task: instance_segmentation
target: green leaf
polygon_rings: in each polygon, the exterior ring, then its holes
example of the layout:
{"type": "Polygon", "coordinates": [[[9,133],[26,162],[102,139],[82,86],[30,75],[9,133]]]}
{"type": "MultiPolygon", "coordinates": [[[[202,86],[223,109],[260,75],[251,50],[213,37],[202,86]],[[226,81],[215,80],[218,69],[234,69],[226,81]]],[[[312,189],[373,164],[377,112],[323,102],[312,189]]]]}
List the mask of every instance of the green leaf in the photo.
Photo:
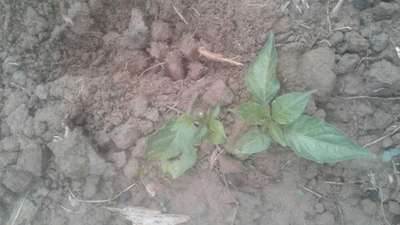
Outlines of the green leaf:
{"type": "Polygon", "coordinates": [[[211,117],[213,118],[217,118],[220,113],[220,106],[216,106],[211,112],[211,117]]]}
{"type": "Polygon", "coordinates": [[[272,103],[272,107],[271,114],[273,119],[280,124],[286,125],[291,123],[297,119],[304,111],[307,105],[313,91],[308,92],[296,92],[290,93],[277,97],[272,103]]]}
{"type": "Polygon", "coordinates": [[[163,128],[159,130],[156,134],[152,135],[148,140],[148,145],[149,151],[147,154],[149,158],[154,159],[165,160],[170,159],[176,157],[182,153],[191,149],[197,140],[198,136],[199,129],[194,125],[191,117],[185,114],[176,119],[170,122],[163,128]]]}
{"type": "Polygon", "coordinates": [[[224,127],[222,122],[216,119],[210,119],[208,123],[209,136],[210,140],[213,144],[222,144],[225,142],[226,138],[224,127]]]}
{"type": "Polygon", "coordinates": [[[187,151],[179,156],[178,158],[169,160],[165,160],[161,162],[161,167],[164,172],[170,174],[174,179],[182,175],[195,164],[197,157],[196,151],[193,147],[191,150],[187,151]]]}
{"type": "Polygon", "coordinates": [[[274,97],[278,91],[280,87],[280,83],[276,76],[277,58],[277,52],[275,46],[274,34],[271,34],[267,42],[254,61],[250,65],[246,74],[245,80],[245,84],[255,100],[259,103],[263,105],[267,105],[274,97]]]}
{"type": "Polygon", "coordinates": [[[382,155],[382,160],[385,162],[389,162],[395,157],[399,156],[400,154],[400,149],[395,148],[393,149],[385,150],[382,155]]]}
{"type": "Polygon", "coordinates": [[[258,129],[252,129],[244,134],[236,143],[235,148],[233,152],[238,155],[248,155],[253,154],[267,150],[271,143],[271,139],[269,136],[262,132],[258,129]]]}
{"type": "Polygon", "coordinates": [[[298,120],[294,122],[284,130],[285,135],[288,142],[288,146],[292,148],[298,155],[307,159],[320,163],[331,163],[363,157],[374,158],[374,155],[370,153],[366,150],[354,143],[335,128],[319,120],[309,116],[302,115],[298,120]]]}
{"type": "Polygon", "coordinates": [[[248,101],[248,102],[243,103],[233,111],[237,114],[247,123],[251,125],[260,125],[264,124],[267,120],[269,116],[268,108],[267,107],[260,104],[252,101],[248,101]]]}
{"type": "Polygon", "coordinates": [[[282,127],[278,124],[272,121],[270,121],[267,125],[269,135],[270,135],[273,140],[282,146],[285,147],[287,146],[287,143],[285,135],[284,135],[282,127]]]}

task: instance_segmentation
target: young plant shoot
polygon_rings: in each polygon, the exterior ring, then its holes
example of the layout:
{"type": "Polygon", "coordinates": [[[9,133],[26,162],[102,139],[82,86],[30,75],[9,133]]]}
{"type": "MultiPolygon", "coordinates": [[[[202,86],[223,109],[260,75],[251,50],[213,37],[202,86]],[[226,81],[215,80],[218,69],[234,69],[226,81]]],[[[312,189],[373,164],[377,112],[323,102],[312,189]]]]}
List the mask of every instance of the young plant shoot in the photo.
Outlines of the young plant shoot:
{"type": "MultiPolygon", "coordinates": [[[[273,34],[271,34],[266,44],[256,58],[250,65],[245,77],[245,83],[248,90],[251,94],[250,100],[241,104],[233,111],[249,125],[249,129],[232,145],[224,147],[228,152],[239,157],[249,155],[267,150],[273,141],[284,147],[290,148],[299,156],[320,163],[332,163],[362,157],[372,158],[375,156],[353,142],[335,128],[315,118],[303,114],[313,91],[289,93],[276,97],[281,85],[276,75],[277,65],[277,53],[273,34]]],[[[148,158],[160,160],[162,170],[175,178],[181,175],[195,164],[197,157],[196,145],[200,144],[205,139],[216,145],[225,143],[226,138],[223,124],[218,118],[220,108],[218,107],[202,116],[193,116],[186,113],[171,121],[148,139],[148,158]]]]}

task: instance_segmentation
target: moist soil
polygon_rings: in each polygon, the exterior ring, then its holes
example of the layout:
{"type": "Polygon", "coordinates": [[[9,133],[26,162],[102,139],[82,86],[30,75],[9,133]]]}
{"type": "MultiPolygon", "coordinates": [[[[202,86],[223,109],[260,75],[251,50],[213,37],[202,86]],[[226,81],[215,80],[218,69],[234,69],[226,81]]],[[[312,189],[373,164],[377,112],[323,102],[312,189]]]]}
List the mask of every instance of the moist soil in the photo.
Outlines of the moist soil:
{"type": "MultiPolygon", "coordinates": [[[[224,105],[223,109],[232,108],[248,98],[243,79],[247,66],[261,48],[271,32],[275,32],[279,58],[278,74],[283,92],[317,89],[306,113],[333,124],[362,146],[368,144],[368,151],[381,155],[386,150],[400,147],[400,133],[393,132],[400,124],[400,84],[400,52],[395,51],[400,44],[400,0],[345,0],[337,15],[330,14],[337,2],[332,0],[300,1],[266,0],[262,1],[220,0],[187,1],[139,0],[66,0],[58,1],[0,0],[0,224],[15,225],[69,225],[132,224],[121,216],[110,211],[106,207],[143,207],[163,212],[188,215],[192,219],[186,224],[203,225],[267,225],[355,225],[400,224],[399,159],[394,157],[391,162],[356,160],[333,164],[318,164],[298,157],[290,150],[272,146],[268,152],[260,153],[243,160],[238,160],[223,152],[216,157],[216,148],[207,144],[198,145],[198,160],[195,166],[182,176],[174,180],[162,173],[157,162],[146,160],[146,138],[178,114],[191,108],[197,112],[206,111],[216,104],[224,105]],[[199,46],[244,64],[239,66],[213,61],[198,54],[199,46]]],[[[238,120],[224,109],[221,115],[228,135],[238,133],[238,120]]]]}

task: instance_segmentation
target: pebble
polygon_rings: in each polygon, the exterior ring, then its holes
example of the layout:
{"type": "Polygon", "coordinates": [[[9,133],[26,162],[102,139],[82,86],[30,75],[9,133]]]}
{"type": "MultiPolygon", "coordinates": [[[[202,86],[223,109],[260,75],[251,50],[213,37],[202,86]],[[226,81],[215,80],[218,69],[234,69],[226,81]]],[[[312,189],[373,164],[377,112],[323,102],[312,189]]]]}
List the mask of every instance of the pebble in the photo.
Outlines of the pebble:
{"type": "Polygon", "coordinates": [[[232,104],[234,99],[234,95],[231,89],[227,86],[223,80],[216,80],[207,90],[203,96],[203,101],[211,106],[215,106],[219,104],[222,106],[226,106],[232,104]]]}
{"type": "Polygon", "coordinates": [[[393,141],[391,137],[389,137],[385,138],[382,142],[382,147],[385,149],[391,147],[393,145],[393,141]]]}
{"type": "Polygon", "coordinates": [[[361,35],[358,33],[354,31],[346,33],[345,37],[347,44],[347,51],[351,53],[355,53],[364,52],[368,50],[369,44],[367,40],[361,35]]]}
{"type": "Polygon", "coordinates": [[[199,62],[191,62],[188,67],[188,76],[193,80],[198,80],[204,76],[207,72],[208,70],[209,69],[199,62]]]}
{"type": "Polygon", "coordinates": [[[2,182],[4,186],[8,188],[10,190],[16,193],[22,193],[26,191],[30,186],[33,180],[33,179],[32,175],[27,172],[20,170],[12,169],[8,169],[6,172],[2,182]]]}
{"type": "Polygon", "coordinates": [[[388,206],[388,211],[393,214],[396,215],[400,215],[400,206],[399,202],[393,201],[389,201],[388,206]]]}
{"type": "Polygon", "coordinates": [[[336,66],[336,70],[337,74],[344,74],[348,73],[353,72],[360,61],[360,57],[356,54],[343,54],[345,55],[341,56],[336,66]]]}
{"type": "Polygon", "coordinates": [[[171,39],[173,35],[173,31],[168,23],[164,22],[160,20],[155,20],[157,21],[154,21],[151,27],[152,27],[152,31],[151,33],[153,40],[158,41],[167,41],[171,39]]]}
{"type": "Polygon", "coordinates": [[[360,202],[362,203],[360,203],[363,210],[367,215],[371,216],[375,214],[377,210],[377,205],[369,199],[365,199],[360,202]]]}
{"type": "Polygon", "coordinates": [[[169,77],[174,81],[180,80],[185,78],[186,75],[185,72],[183,64],[183,59],[182,54],[178,51],[173,51],[169,53],[168,53],[166,57],[165,61],[167,64],[167,68],[169,77]]]}
{"type": "Polygon", "coordinates": [[[344,41],[344,34],[342,32],[338,31],[337,31],[333,33],[330,38],[329,41],[333,47],[334,46],[335,46],[340,43],[344,41]]]}
{"type": "Polygon", "coordinates": [[[382,20],[391,19],[393,15],[399,11],[399,5],[394,2],[393,3],[382,1],[379,4],[372,9],[373,18],[377,21],[382,20]]]}
{"type": "Polygon", "coordinates": [[[333,71],[335,63],[335,55],[333,51],[329,48],[325,47],[319,47],[321,48],[314,49],[306,53],[301,57],[300,61],[299,72],[299,76],[296,76],[297,83],[304,83],[305,88],[318,90],[315,94],[320,100],[325,98],[329,96],[333,90],[335,86],[336,82],[336,75],[333,71]]]}
{"type": "Polygon", "coordinates": [[[384,33],[380,33],[371,37],[370,40],[371,49],[376,52],[380,52],[384,50],[388,45],[389,43],[389,38],[388,34],[384,33]]]}
{"type": "Polygon", "coordinates": [[[137,140],[140,136],[140,133],[138,129],[137,125],[134,120],[130,120],[125,123],[113,129],[110,135],[111,138],[117,147],[124,150],[132,146],[137,140]]]}

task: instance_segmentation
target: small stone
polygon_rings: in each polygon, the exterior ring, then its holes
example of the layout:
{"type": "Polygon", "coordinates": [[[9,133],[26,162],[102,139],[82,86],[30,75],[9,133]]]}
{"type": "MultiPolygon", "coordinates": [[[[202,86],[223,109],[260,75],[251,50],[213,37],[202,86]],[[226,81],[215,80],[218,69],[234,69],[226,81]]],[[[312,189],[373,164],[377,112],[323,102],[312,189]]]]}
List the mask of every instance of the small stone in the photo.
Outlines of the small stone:
{"type": "Polygon", "coordinates": [[[397,133],[392,136],[392,140],[397,144],[399,144],[400,142],[400,133],[397,133]]]}
{"type": "Polygon", "coordinates": [[[371,37],[370,40],[371,49],[376,52],[380,52],[384,50],[388,45],[389,43],[389,38],[388,34],[384,33],[380,33],[371,37]]]}
{"type": "Polygon", "coordinates": [[[357,65],[360,61],[360,57],[356,54],[344,54],[339,60],[339,61],[336,66],[336,70],[337,74],[344,74],[349,73],[354,71],[357,65]]]}
{"type": "Polygon", "coordinates": [[[391,137],[389,137],[385,138],[382,142],[382,146],[385,150],[386,149],[390,147],[393,145],[393,141],[391,137]]]}
{"type": "Polygon", "coordinates": [[[38,177],[42,175],[42,169],[48,167],[46,166],[47,160],[44,160],[43,155],[43,151],[40,145],[36,143],[36,142],[29,139],[22,139],[20,140],[21,144],[21,150],[22,150],[18,158],[17,167],[19,169],[30,172],[34,175],[38,176],[38,177]]]}
{"type": "Polygon", "coordinates": [[[365,52],[368,50],[369,44],[367,40],[362,36],[358,33],[354,31],[346,33],[345,37],[347,44],[347,51],[351,53],[354,53],[365,52]]]}
{"type": "Polygon", "coordinates": [[[8,166],[13,165],[17,163],[18,156],[18,152],[0,152],[0,170],[4,169],[8,166]]]}
{"type": "Polygon", "coordinates": [[[393,214],[396,215],[400,215],[400,206],[399,202],[393,201],[389,201],[388,206],[388,211],[393,214]]]}
{"type": "Polygon", "coordinates": [[[132,45],[136,49],[142,48],[146,43],[148,38],[149,32],[149,30],[145,22],[144,17],[144,16],[141,10],[136,8],[133,8],[131,12],[131,16],[128,29],[127,28],[126,34],[131,41],[132,45]]]}
{"type": "Polygon", "coordinates": [[[13,134],[14,133],[20,133],[24,131],[25,126],[25,122],[30,118],[29,113],[29,111],[26,105],[24,104],[22,104],[15,110],[6,118],[6,122],[7,122],[13,134]]]}
{"type": "Polygon", "coordinates": [[[48,95],[49,95],[48,90],[46,87],[47,86],[42,85],[38,85],[35,90],[35,94],[39,99],[43,100],[47,99],[48,95]]]}
{"type": "Polygon", "coordinates": [[[33,180],[33,178],[31,174],[27,172],[20,170],[12,169],[8,169],[4,175],[3,184],[6,187],[10,190],[16,193],[22,193],[26,191],[27,191],[33,180]]]}
{"type": "Polygon", "coordinates": [[[195,80],[199,80],[201,78],[207,73],[208,69],[208,68],[202,65],[201,63],[197,62],[193,62],[189,64],[188,69],[188,75],[191,79],[195,80]]]}
{"type": "Polygon", "coordinates": [[[123,172],[125,176],[128,180],[131,180],[139,174],[139,169],[140,169],[138,160],[135,157],[131,156],[126,164],[123,169],[123,172]]]}
{"type": "Polygon", "coordinates": [[[369,199],[365,199],[360,202],[362,203],[360,203],[363,210],[367,215],[372,216],[377,212],[377,205],[369,199]]]}
{"type": "Polygon", "coordinates": [[[13,152],[19,151],[19,144],[17,139],[13,136],[9,136],[7,137],[6,137],[1,140],[0,141],[0,152],[4,151],[13,152]]]}
{"type": "Polygon", "coordinates": [[[370,104],[360,102],[357,106],[355,111],[357,115],[361,116],[361,117],[370,115],[374,113],[374,109],[372,108],[370,104]]]}
{"type": "Polygon", "coordinates": [[[374,125],[375,129],[385,129],[392,123],[394,118],[393,117],[392,115],[383,111],[378,109],[379,110],[376,110],[373,116],[372,122],[374,125]]]}
{"type": "Polygon", "coordinates": [[[86,2],[75,2],[70,5],[70,6],[68,10],[68,16],[69,18],[73,18],[73,23],[71,26],[71,30],[72,28],[73,32],[81,35],[88,33],[91,27],[94,23],[93,19],[91,18],[89,6],[86,2]]]}
{"type": "Polygon", "coordinates": [[[315,117],[321,120],[325,120],[326,116],[326,114],[325,110],[321,109],[319,109],[312,115],[315,117]]]}
{"type": "Polygon", "coordinates": [[[345,95],[352,96],[356,95],[361,94],[364,88],[364,87],[359,84],[362,83],[362,78],[353,74],[347,74],[349,75],[344,75],[342,79],[339,80],[339,81],[344,87],[343,91],[345,95]]]}
{"type": "Polygon", "coordinates": [[[372,9],[373,18],[377,21],[382,20],[391,19],[393,15],[399,11],[399,6],[395,2],[391,3],[383,1],[382,0],[379,4],[372,9]]]}
{"type": "Polygon", "coordinates": [[[136,125],[135,120],[131,119],[132,120],[129,120],[125,123],[113,129],[110,135],[111,138],[117,147],[123,150],[128,148],[134,145],[134,144],[140,136],[140,133],[138,129],[137,124],[136,125]]]}
{"type": "Polygon", "coordinates": [[[83,189],[83,197],[87,198],[91,198],[96,194],[99,184],[100,179],[99,176],[90,176],[86,178],[85,186],[84,184],[83,189]]]}
{"type": "Polygon", "coordinates": [[[234,99],[234,95],[232,91],[225,83],[223,80],[217,80],[209,87],[203,96],[203,101],[211,106],[215,106],[219,104],[222,106],[226,106],[232,104],[234,99]]]}
{"type": "MultiPolygon", "coordinates": [[[[335,55],[331,49],[326,47],[321,47],[310,51],[304,54],[301,58],[299,70],[301,77],[301,83],[309,89],[314,89],[318,91],[314,94],[321,100],[329,96],[333,90],[335,86],[336,82],[336,75],[333,71],[335,60],[335,55]]],[[[295,78],[298,79],[298,77],[295,78]]]]}
{"type": "Polygon", "coordinates": [[[157,109],[158,108],[149,108],[146,112],[144,116],[147,119],[153,122],[157,122],[159,119],[160,115],[157,109]]]}
{"type": "Polygon", "coordinates": [[[154,21],[152,25],[152,36],[153,40],[158,41],[167,41],[171,39],[173,35],[173,32],[169,24],[165,22],[158,20],[156,21],[154,21]]]}
{"type": "Polygon", "coordinates": [[[315,212],[319,214],[323,213],[325,210],[324,205],[321,203],[316,203],[313,208],[314,208],[315,212]]]}
{"type": "Polygon", "coordinates": [[[126,163],[127,159],[126,153],[123,151],[119,152],[110,152],[109,156],[108,157],[110,160],[118,169],[123,167],[126,163]]]}
{"type": "Polygon", "coordinates": [[[139,130],[144,134],[142,135],[146,135],[145,136],[150,134],[154,131],[154,127],[152,122],[147,120],[139,120],[138,123],[139,130]]]}
{"type": "Polygon", "coordinates": [[[372,64],[369,71],[368,70],[368,75],[376,79],[380,82],[386,84],[391,84],[395,83],[400,80],[400,75],[399,77],[400,72],[400,68],[385,60],[381,60],[372,64]]]}
{"type": "Polygon", "coordinates": [[[143,96],[140,96],[136,97],[129,102],[129,106],[128,107],[131,112],[132,115],[136,117],[138,117],[145,116],[148,108],[149,103],[147,99],[143,96]]]}
{"type": "Polygon", "coordinates": [[[136,145],[135,146],[131,148],[131,157],[140,158],[144,158],[146,150],[147,145],[146,140],[146,138],[140,138],[136,143],[136,145]]]}
{"type": "Polygon", "coordinates": [[[178,51],[173,51],[169,53],[168,53],[166,57],[165,61],[167,64],[167,68],[169,77],[174,81],[180,80],[185,78],[186,75],[185,72],[183,65],[183,58],[180,52],[178,51]]]}
{"type": "Polygon", "coordinates": [[[180,52],[182,52],[185,58],[192,61],[197,58],[198,54],[197,50],[200,45],[200,43],[194,39],[192,34],[184,34],[182,38],[179,43],[179,48],[180,52]]]}
{"type": "Polygon", "coordinates": [[[153,57],[157,59],[161,59],[165,57],[167,55],[169,48],[167,44],[166,43],[156,42],[151,42],[150,46],[147,50],[149,54],[153,57]]]}
{"type": "Polygon", "coordinates": [[[103,158],[98,155],[97,151],[92,144],[90,140],[83,135],[83,130],[76,128],[71,131],[67,138],[57,141],[50,142],[47,146],[52,152],[54,156],[54,160],[58,167],[60,172],[64,173],[66,177],[74,179],[81,179],[86,177],[90,175],[103,175],[110,174],[114,171],[112,165],[104,160],[103,158]]]}
{"type": "Polygon", "coordinates": [[[344,40],[344,34],[342,32],[338,31],[336,31],[336,33],[335,31],[329,39],[329,43],[330,42],[332,46],[336,46],[338,44],[343,42],[344,40]]]}

